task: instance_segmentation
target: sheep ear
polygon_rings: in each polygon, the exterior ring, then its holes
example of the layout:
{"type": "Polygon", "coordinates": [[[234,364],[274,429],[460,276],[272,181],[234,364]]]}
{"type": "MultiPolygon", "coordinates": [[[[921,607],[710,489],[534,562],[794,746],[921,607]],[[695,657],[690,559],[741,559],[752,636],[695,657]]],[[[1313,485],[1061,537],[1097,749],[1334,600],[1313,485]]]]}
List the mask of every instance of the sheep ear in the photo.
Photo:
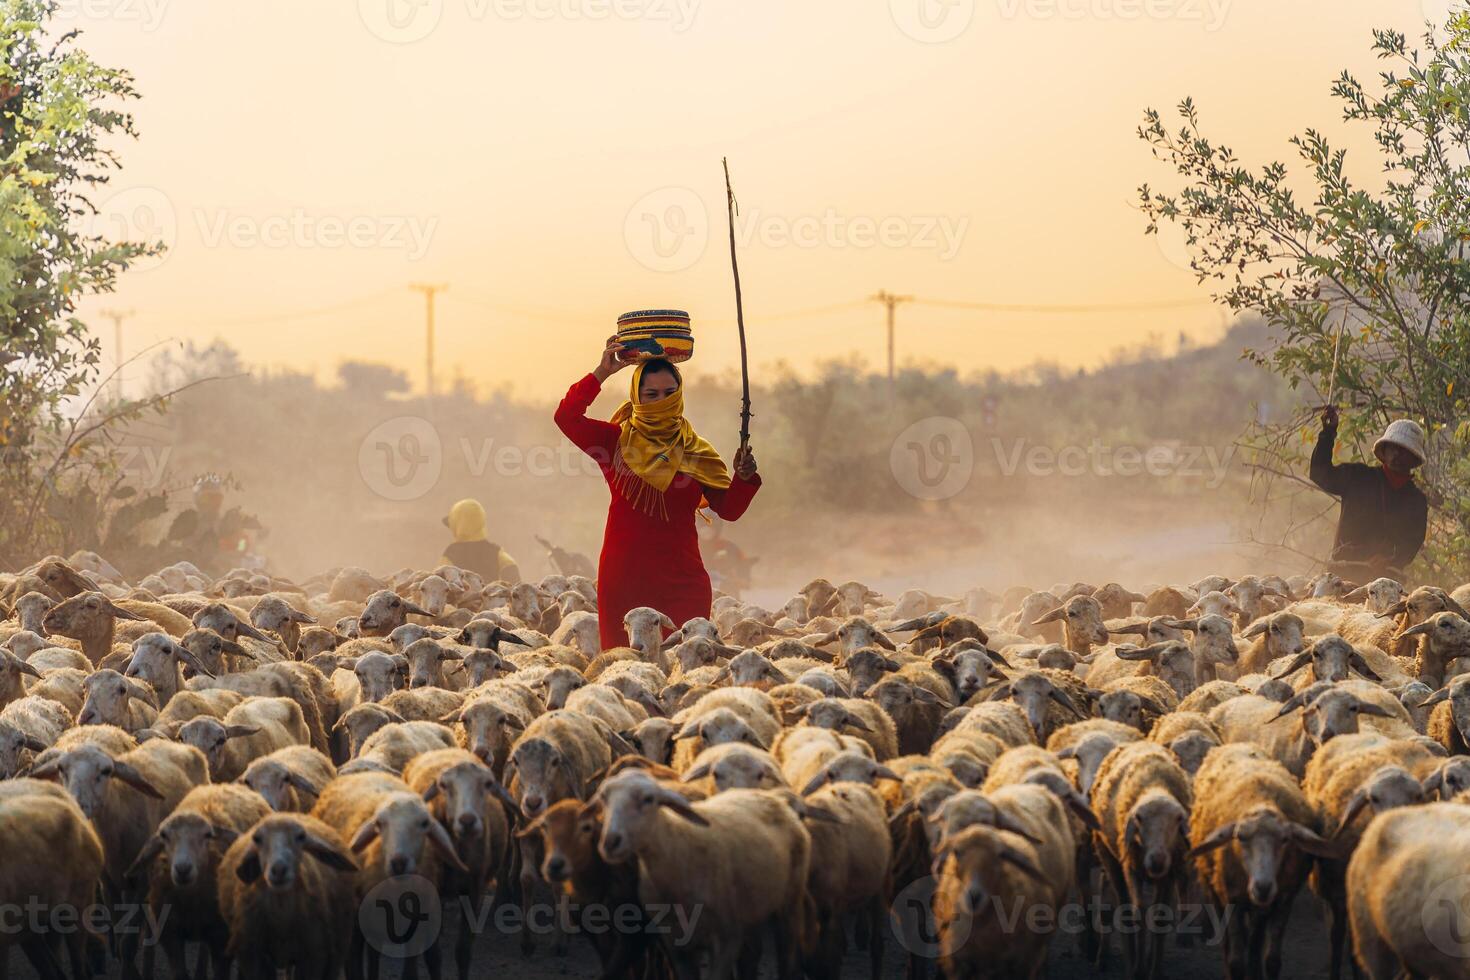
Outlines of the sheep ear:
{"type": "Polygon", "coordinates": [[[1408,609],[1407,600],[1400,600],[1381,613],[1378,618],[1389,618],[1401,615],[1408,609]]]}
{"type": "Polygon", "coordinates": [[[1359,602],[1364,601],[1367,597],[1367,591],[1365,586],[1361,586],[1345,594],[1341,598],[1343,602],[1359,602]]]}
{"type": "Polygon", "coordinates": [[[709,827],[709,821],[697,812],[685,798],[674,791],[665,789],[659,795],[658,801],[660,805],[668,808],[690,822],[703,827],[709,827]]]}
{"type": "Polygon", "coordinates": [[[1341,820],[1333,834],[1334,841],[1340,837],[1347,829],[1358,814],[1367,806],[1368,800],[1367,792],[1364,788],[1360,788],[1353,794],[1344,810],[1341,820]]]}
{"type": "Polygon", "coordinates": [[[1295,657],[1285,666],[1272,674],[1271,676],[1276,679],[1284,678],[1307,665],[1311,661],[1312,653],[1310,649],[1299,654],[1295,657]]]}
{"type": "Polygon", "coordinates": [[[1035,626],[1057,621],[1065,616],[1065,607],[1059,606],[1049,611],[1031,622],[1031,625],[1035,626]]]}
{"type": "Polygon", "coordinates": [[[109,611],[115,618],[134,621],[146,621],[146,617],[134,613],[122,608],[113,602],[107,601],[106,605],[109,611]]]}
{"type": "Polygon", "coordinates": [[[230,739],[242,737],[249,737],[259,733],[261,729],[257,726],[239,725],[230,725],[226,727],[226,738],[230,739]]]}
{"type": "Polygon", "coordinates": [[[1133,634],[1147,636],[1149,623],[1147,621],[1143,622],[1126,623],[1114,628],[1109,628],[1107,632],[1114,635],[1133,634]]]}
{"type": "Polygon", "coordinates": [[[686,771],[680,778],[682,782],[689,783],[706,777],[710,774],[711,768],[708,762],[704,762],[697,765],[686,771]]]}
{"type": "Polygon", "coordinates": [[[1218,828],[1206,837],[1199,843],[1191,847],[1185,856],[1192,858],[1225,845],[1235,838],[1236,827],[1235,822],[1230,822],[1218,828]]]}
{"type": "Polygon", "coordinates": [[[1340,849],[1310,830],[1298,824],[1292,824],[1289,831],[1289,837],[1302,851],[1315,856],[1325,858],[1338,858],[1342,856],[1340,849]]]}
{"type": "Polygon", "coordinates": [[[377,839],[379,832],[375,816],[369,818],[358,828],[349,845],[352,852],[356,853],[361,851],[377,839]]]}
{"type": "Polygon", "coordinates": [[[1438,704],[1445,701],[1449,698],[1450,691],[1448,684],[1446,686],[1436,691],[1425,700],[1416,706],[1416,708],[1423,708],[1438,704]]]}
{"type": "Polygon", "coordinates": [[[677,732],[672,736],[674,740],[682,740],[699,736],[699,719],[693,719],[688,722],[677,732]]]}
{"type": "Polygon", "coordinates": [[[1082,823],[1093,831],[1101,830],[1101,825],[1097,817],[1088,804],[1074,788],[1065,796],[1064,801],[1082,823]]]}
{"type": "Polygon", "coordinates": [[[288,620],[302,624],[314,625],[318,622],[317,618],[292,608],[288,612],[288,620]]]}
{"type": "Polygon", "coordinates": [[[1168,619],[1162,620],[1161,625],[1169,628],[1193,632],[1197,632],[1199,628],[1199,618],[1183,619],[1168,619]]]}
{"type": "Polygon", "coordinates": [[[1114,656],[1121,660],[1134,661],[1144,661],[1153,658],[1149,647],[1121,646],[1114,649],[1114,656]]]}
{"type": "Polygon", "coordinates": [[[1421,783],[1421,787],[1426,796],[1432,797],[1438,794],[1443,787],[1444,777],[1444,767],[1440,766],[1429,776],[1424,779],[1421,783]]]}
{"type": "Polygon", "coordinates": [[[986,656],[993,661],[997,662],[1008,668],[1014,669],[1012,665],[1002,654],[987,647],[983,651],[986,656]]]}
{"type": "Polygon", "coordinates": [[[1146,696],[1138,695],[1140,702],[1145,709],[1157,715],[1161,716],[1168,713],[1166,709],[1155,700],[1146,696]]]}
{"type": "Polygon", "coordinates": [[[319,797],[322,789],[299,772],[288,771],[287,780],[297,790],[313,797],[319,797]]]}
{"type": "Polygon", "coordinates": [[[125,873],[125,878],[133,878],[146,868],[163,849],[163,840],[160,834],[154,833],[139,851],[136,857],[125,873]]]}
{"type": "Polygon", "coordinates": [[[1085,719],[1089,717],[1077,706],[1067,694],[1056,688],[1052,688],[1048,696],[1081,719],[1085,719]]]}
{"type": "Polygon", "coordinates": [[[1056,758],[1063,760],[1075,759],[1077,756],[1075,745],[1065,747],[1056,753],[1056,758]]]}
{"type": "Polygon", "coordinates": [[[1241,636],[1246,639],[1253,639],[1265,633],[1269,624],[1264,620],[1259,620],[1249,626],[1241,636]]]}
{"type": "Polygon", "coordinates": [[[258,854],[252,848],[246,855],[235,869],[235,873],[238,879],[247,884],[253,883],[261,877],[262,869],[258,854]]]}
{"type": "Polygon", "coordinates": [[[198,658],[180,644],[174,643],[170,647],[174,658],[187,666],[197,674],[211,678],[215,676],[198,658]]]}
{"type": "Polygon", "coordinates": [[[1427,634],[1433,627],[1433,623],[1429,620],[1399,632],[1395,638],[1400,639],[1408,637],[1427,634]]]}
{"type": "Polygon", "coordinates": [[[1003,700],[1011,696],[1011,683],[1006,683],[995,687],[991,689],[985,700],[990,701],[1003,700]]]}
{"type": "Polygon", "coordinates": [[[861,719],[849,712],[845,718],[844,725],[859,731],[867,733],[872,733],[873,729],[869,726],[861,719]]]}
{"type": "Polygon", "coordinates": [[[446,862],[461,872],[468,872],[469,868],[458,854],[447,832],[441,823],[431,819],[428,834],[429,840],[435,849],[446,862]]]}
{"type": "Polygon", "coordinates": [[[421,799],[426,803],[430,802],[438,796],[440,792],[440,788],[437,781],[431,781],[421,793],[421,799]]]}
{"type": "Polygon", "coordinates": [[[128,764],[120,761],[114,761],[112,776],[118,779],[142,793],[160,800],[165,797],[138,771],[128,764]]]}
{"type": "MultiPolygon", "coordinates": [[[[257,659],[256,654],[246,649],[236,641],[221,638],[221,649],[225,652],[233,655],[257,659]]],[[[350,659],[355,663],[355,658],[350,659]]]]}
{"type": "Polygon", "coordinates": [[[801,718],[807,715],[808,704],[803,703],[795,705],[786,713],[793,718],[801,718]]]}
{"type": "Polygon", "coordinates": [[[839,637],[837,632],[833,631],[828,633],[813,637],[809,641],[812,645],[820,647],[829,645],[838,641],[839,637]]]}
{"type": "Polygon", "coordinates": [[[1370,702],[1359,701],[1355,711],[1360,714],[1365,714],[1380,717],[1389,718],[1394,717],[1392,713],[1380,705],[1370,702]]]}
{"type": "Polygon", "coordinates": [[[1034,880],[1043,884],[1049,884],[1048,880],[1030,857],[1013,848],[1007,847],[1000,851],[999,856],[1000,860],[1015,867],[1034,880]]]}
{"type": "Polygon", "coordinates": [[[1361,675],[1375,682],[1382,682],[1382,678],[1368,665],[1365,658],[1360,653],[1353,653],[1349,659],[1349,664],[1361,675]]]}
{"type": "Polygon", "coordinates": [[[34,753],[43,752],[50,747],[32,734],[23,734],[23,747],[34,753]]]}
{"type": "Polygon", "coordinates": [[[355,872],[359,867],[350,855],[342,851],[338,845],[315,834],[308,834],[303,846],[304,850],[327,866],[343,872],[355,872]]]}
{"type": "Polygon", "coordinates": [[[421,606],[407,599],[403,599],[402,603],[405,613],[429,617],[433,615],[421,606]]]}
{"type": "Polygon", "coordinates": [[[832,772],[827,769],[823,769],[806,784],[802,789],[800,795],[804,797],[808,796],[815,792],[830,781],[832,777],[832,772]]]}
{"type": "Polygon", "coordinates": [[[884,632],[874,629],[873,634],[875,640],[880,647],[889,651],[897,652],[897,648],[893,642],[884,632]]]}

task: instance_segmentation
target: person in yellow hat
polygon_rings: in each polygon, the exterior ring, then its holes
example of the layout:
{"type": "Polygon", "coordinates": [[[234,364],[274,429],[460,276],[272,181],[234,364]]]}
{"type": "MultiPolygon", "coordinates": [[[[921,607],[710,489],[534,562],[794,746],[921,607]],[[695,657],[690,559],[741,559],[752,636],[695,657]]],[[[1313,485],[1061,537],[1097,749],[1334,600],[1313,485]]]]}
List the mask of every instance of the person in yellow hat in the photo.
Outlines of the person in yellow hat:
{"type": "Polygon", "coordinates": [[[518,565],[512,556],[498,545],[487,540],[486,514],[482,505],[475,499],[467,498],[456,502],[443,522],[455,539],[444,551],[442,562],[476,573],[487,582],[498,581],[516,584],[521,581],[518,565]]]}

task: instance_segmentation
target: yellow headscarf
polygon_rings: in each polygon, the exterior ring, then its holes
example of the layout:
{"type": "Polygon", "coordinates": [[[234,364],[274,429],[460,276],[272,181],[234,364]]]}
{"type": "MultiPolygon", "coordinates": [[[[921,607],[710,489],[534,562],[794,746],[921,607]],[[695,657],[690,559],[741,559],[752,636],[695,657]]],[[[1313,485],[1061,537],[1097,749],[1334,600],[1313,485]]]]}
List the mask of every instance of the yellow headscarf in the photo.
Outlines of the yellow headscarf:
{"type": "Polygon", "coordinates": [[[726,465],[711,445],[697,434],[683,415],[683,387],[657,402],[639,403],[638,393],[647,362],[640,362],[632,374],[630,397],[612,416],[611,421],[622,428],[614,461],[615,485],[629,502],[650,514],[658,512],[665,514],[663,496],[677,473],[685,473],[705,487],[723,489],[730,486],[731,478],[726,465]]]}
{"type": "Polygon", "coordinates": [[[444,522],[454,536],[457,542],[483,541],[486,537],[486,514],[481,504],[476,499],[466,498],[454,504],[444,522]]]}

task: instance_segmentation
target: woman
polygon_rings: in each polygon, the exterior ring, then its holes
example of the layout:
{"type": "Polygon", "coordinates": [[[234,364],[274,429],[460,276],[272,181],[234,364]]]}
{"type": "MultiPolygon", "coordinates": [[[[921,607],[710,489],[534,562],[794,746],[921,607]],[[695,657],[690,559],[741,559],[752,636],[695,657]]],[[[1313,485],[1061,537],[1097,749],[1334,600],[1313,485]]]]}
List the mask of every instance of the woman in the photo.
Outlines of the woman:
{"type": "Polygon", "coordinates": [[[561,432],[598,463],[612,491],[598,574],[598,613],[602,649],[627,645],[623,621],[626,612],[641,605],[657,609],[677,624],[711,613],[711,582],[700,557],[695,514],[703,499],[723,519],[734,520],[743,515],[761,482],[753,455],[748,449],[736,453],[733,478],[713,448],[696,434],[683,415],[682,379],[675,365],[663,360],[641,361],[633,371],[630,397],[607,422],[587,418],[586,412],[609,377],[631,365],[622,359],[623,347],[612,337],[595,371],[573,384],[554,415],[561,432]]]}

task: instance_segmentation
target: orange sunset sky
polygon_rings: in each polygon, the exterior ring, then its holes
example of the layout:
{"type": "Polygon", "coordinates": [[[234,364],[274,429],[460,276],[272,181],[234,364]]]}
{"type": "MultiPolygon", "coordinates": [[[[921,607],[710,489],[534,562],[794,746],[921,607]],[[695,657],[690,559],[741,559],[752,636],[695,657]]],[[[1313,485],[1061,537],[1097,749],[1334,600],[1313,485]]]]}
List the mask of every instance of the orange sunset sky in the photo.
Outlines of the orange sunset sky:
{"type": "MultiPolygon", "coordinates": [[[[227,338],[253,365],[311,370],[328,379],[343,358],[398,363],[423,385],[423,301],[410,282],[448,282],[438,306],[438,376],[549,399],[592,364],[619,311],[648,306],[683,306],[695,315],[698,371],[723,372],[737,364],[720,158],[729,155],[741,205],[741,260],[754,365],[857,353],[879,368],[884,355],[881,307],[860,301],[881,288],[936,300],[1031,304],[1191,303],[1172,310],[1036,316],[916,305],[900,310],[899,360],[1010,370],[1044,358],[1081,366],[1153,334],[1216,338],[1224,322],[1171,244],[1147,238],[1134,202],[1141,181],[1170,187],[1170,174],[1134,135],[1146,105],[1168,110],[1186,93],[1198,100],[1208,132],[1251,162],[1289,158],[1288,136],[1312,125],[1343,134],[1329,84],[1343,67],[1372,80],[1371,27],[1392,26],[1417,34],[1448,10],[1448,0],[360,0],[68,0],[63,9],[96,59],[137,74],[139,140],[123,147],[125,169],[99,198],[105,228],[164,238],[170,254],[124,275],[117,295],[88,300],[83,310],[113,356],[112,329],[101,309],[127,309],[126,350],[168,340],[227,338]]],[[[1371,180],[1378,167],[1355,138],[1358,173],[1371,180]]]]}

